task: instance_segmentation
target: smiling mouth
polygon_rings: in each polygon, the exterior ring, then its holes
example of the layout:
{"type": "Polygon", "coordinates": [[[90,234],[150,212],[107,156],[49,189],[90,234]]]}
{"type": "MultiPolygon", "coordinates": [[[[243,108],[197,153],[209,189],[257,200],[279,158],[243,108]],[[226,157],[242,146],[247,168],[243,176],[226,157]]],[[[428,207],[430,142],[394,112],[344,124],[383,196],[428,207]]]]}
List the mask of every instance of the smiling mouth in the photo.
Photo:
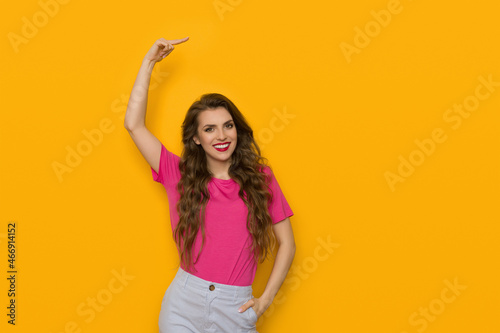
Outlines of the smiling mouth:
{"type": "Polygon", "coordinates": [[[230,142],[228,142],[226,143],[213,145],[213,146],[217,151],[221,151],[221,152],[225,151],[229,148],[230,144],[230,142]]]}

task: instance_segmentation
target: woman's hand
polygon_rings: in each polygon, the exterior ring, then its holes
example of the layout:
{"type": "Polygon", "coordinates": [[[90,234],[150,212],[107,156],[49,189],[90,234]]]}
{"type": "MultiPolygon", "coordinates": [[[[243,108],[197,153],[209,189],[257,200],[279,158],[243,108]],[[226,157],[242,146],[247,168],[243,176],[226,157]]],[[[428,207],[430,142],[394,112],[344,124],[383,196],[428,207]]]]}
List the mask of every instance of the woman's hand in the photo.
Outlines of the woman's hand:
{"type": "Polygon", "coordinates": [[[249,307],[252,307],[256,314],[258,319],[263,314],[272,303],[273,300],[269,300],[261,298],[252,298],[243,305],[240,307],[238,311],[242,313],[242,312],[246,311],[249,307]]]}
{"type": "Polygon", "coordinates": [[[167,40],[163,38],[158,39],[150,49],[146,55],[144,60],[151,60],[149,61],[159,62],[165,58],[169,54],[174,50],[174,45],[182,43],[188,40],[189,37],[182,38],[184,39],[167,40]]]}

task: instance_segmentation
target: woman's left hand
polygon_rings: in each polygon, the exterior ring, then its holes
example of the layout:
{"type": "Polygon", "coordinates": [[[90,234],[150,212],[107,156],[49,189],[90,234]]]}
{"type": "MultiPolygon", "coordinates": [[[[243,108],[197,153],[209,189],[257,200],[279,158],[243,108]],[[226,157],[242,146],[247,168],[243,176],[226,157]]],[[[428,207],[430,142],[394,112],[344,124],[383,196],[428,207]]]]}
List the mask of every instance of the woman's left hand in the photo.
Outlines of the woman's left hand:
{"type": "Polygon", "coordinates": [[[242,312],[246,311],[249,307],[252,307],[256,314],[258,319],[263,314],[272,303],[272,300],[269,300],[261,298],[252,298],[239,308],[238,311],[242,313],[242,312]]]}

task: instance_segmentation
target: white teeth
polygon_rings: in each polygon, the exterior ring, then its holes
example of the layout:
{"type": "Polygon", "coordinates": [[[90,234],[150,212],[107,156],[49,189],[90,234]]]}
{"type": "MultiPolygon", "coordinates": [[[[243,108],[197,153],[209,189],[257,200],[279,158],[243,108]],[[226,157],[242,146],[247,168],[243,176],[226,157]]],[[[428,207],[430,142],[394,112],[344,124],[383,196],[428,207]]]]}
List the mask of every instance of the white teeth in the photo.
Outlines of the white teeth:
{"type": "Polygon", "coordinates": [[[224,144],[226,145],[216,145],[213,147],[221,149],[225,148],[229,146],[229,144],[224,144]]]}

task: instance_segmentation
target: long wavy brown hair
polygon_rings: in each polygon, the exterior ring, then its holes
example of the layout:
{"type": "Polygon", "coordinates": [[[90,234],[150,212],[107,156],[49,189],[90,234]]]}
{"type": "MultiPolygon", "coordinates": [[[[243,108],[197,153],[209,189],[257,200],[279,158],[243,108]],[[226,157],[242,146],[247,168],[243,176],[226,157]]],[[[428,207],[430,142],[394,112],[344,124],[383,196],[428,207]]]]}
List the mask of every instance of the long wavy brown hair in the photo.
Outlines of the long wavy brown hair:
{"type": "Polygon", "coordinates": [[[198,115],[203,111],[223,107],[229,112],[234,122],[237,132],[237,143],[231,158],[231,164],[228,171],[229,176],[240,185],[239,196],[244,202],[248,209],[247,222],[247,228],[252,237],[251,249],[254,259],[263,261],[273,249],[275,245],[275,239],[271,228],[272,222],[268,208],[273,195],[269,188],[270,178],[263,170],[267,166],[267,159],[261,155],[261,151],[253,136],[253,131],[238,108],[226,97],[217,93],[209,93],[203,95],[192,104],[188,110],[182,125],[182,141],[184,146],[179,163],[181,178],[177,186],[180,197],[177,206],[179,221],[174,231],[174,239],[178,248],[181,262],[190,271],[200,254],[205,242],[205,209],[210,196],[207,186],[213,176],[208,168],[206,154],[202,146],[195,143],[192,136],[197,135],[198,124],[198,115]],[[192,249],[197,235],[200,229],[202,234],[202,244],[195,261],[192,256],[192,249]]]}

